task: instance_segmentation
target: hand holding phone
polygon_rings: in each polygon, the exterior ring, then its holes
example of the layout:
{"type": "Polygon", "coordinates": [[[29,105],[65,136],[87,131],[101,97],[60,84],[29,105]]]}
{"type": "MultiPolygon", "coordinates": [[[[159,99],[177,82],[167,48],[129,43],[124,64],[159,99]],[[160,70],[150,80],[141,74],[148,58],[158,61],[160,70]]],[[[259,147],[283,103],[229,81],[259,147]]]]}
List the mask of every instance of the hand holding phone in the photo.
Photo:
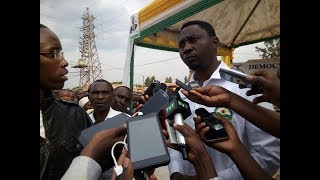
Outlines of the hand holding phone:
{"type": "Polygon", "coordinates": [[[205,122],[210,128],[210,129],[205,135],[205,141],[208,142],[213,142],[226,139],[228,138],[228,135],[225,130],[221,123],[216,119],[212,116],[213,115],[203,108],[198,108],[200,109],[196,109],[195,112],[197,115],[201,117],[201,121],[205,122]]]}

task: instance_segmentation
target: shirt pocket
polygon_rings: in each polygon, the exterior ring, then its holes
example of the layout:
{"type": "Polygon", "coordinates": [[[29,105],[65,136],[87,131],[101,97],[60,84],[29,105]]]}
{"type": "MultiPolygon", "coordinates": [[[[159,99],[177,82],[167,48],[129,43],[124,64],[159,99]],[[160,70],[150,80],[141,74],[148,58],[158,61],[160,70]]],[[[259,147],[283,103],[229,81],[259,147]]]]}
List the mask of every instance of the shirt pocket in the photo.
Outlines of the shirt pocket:
{"type": "Polygon", "coordinates": [[[81,144],[80,144],[76,138],[71,138],[71,139],[67,141],[62,145],[70,152],[74,152],[81,151],[83,148],[81,144]]]}

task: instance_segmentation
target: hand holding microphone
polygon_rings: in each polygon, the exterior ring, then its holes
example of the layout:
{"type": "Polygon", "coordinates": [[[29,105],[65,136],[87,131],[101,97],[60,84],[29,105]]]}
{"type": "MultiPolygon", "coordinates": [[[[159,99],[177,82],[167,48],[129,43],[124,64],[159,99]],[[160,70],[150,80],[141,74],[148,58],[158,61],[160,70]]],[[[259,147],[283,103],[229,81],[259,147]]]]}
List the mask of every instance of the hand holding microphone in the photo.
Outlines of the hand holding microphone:
{"type": "Polygon", "coordinates": [[[186,142],[184,136],[178,131],[173,130],[172,128],[173,124],[182,125],[184,125],[184,119],[191,115],[191,111],[190,110],[189,105],[186,101],[178,100],[178,97],[173,97],[171,101],[169,102],[165,108],[166,116],[167,120],[166,121],[166,126],[168,130],[170,139],[173,140],[171,143],[177,143],[180,148],[181,154],[182,152],[183,159],[188,159],[186,142]]]}

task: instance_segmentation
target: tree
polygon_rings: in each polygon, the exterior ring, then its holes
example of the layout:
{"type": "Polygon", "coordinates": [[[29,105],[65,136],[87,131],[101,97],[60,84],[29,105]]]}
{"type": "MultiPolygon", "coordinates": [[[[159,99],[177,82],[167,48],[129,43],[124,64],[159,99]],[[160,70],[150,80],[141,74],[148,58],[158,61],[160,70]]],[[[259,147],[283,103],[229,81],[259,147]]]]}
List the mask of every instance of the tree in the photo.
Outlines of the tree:
{"type": "Polygon", "coordinates": [[[110,84],[122,84],[122,81],[114,81],[110,84]]]}
{"type": "Polygon", "coordinates": [[[166,83],[172,83],[172,78],[170,77],[166,77],[165,82],[166,83]]]}
{"type": "Polygon", "coordinates": [[[184,78],[184,83],[187,83],[188,81],[188,79],[186,75],[184,78]]]}
{"type": "Polygon", "coordinates": [[[145,81],[145,86],[149,87],[149,85],[150,85],[152,81],[151,81],[150,77],[147,77],[145,81]]]}
{"type": "Polygon", "coordinates": [[[153,82],[155,80],[155,76],[152,76],[151,78],[151,82],[153,82]]]}
{"type": "Polygon", "coordinates": [[[265,59],[266,58],[280,57],[280,38],[276,39],[271,39],[273,40],[264,41],[265,48],[261,48],[256,46],[256,48],[255,46],[256,52],[259,52],[263,53],[259,56],[265,59]]]}

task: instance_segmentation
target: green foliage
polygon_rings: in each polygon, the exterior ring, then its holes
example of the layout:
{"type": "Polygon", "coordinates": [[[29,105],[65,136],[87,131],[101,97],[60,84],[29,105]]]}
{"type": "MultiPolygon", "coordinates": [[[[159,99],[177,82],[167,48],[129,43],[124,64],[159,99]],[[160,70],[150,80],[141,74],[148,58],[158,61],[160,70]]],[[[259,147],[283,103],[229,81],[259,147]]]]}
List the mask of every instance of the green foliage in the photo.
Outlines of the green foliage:
{"type": "Polygon", "coordinates": [[[110,84],[122,84],[122,81],[114,81],[110,84]]]}
{"type": "Polygon", "coordinates": [[[166,77],[165,82],[166,83],[172,83],[172,78],[170,77],[166,77]]]}
{"type": "Polygon", "coordinates": [[[151,81],[150,77],[147,77],[145,81],[145,86],[148,87],[150,86],[148,85],[150,85],[152,81],[151,81]]]}
{"type": "Polygon", "coordinates": [[[155,80],[155,76],[152,76],[151,78],[151,82],[153,82],[155,80]]]}
{"type": "Polygon", "coordinates": [[[256,48],[255,46],[256,52],[260,52],[263,53],[259,56],[265,59],[266,58],[280,57],[280,38],[278,39],[271,39],[273,40],[264,41],[265,48],[261,48],[256,46],[256,48]]]}

